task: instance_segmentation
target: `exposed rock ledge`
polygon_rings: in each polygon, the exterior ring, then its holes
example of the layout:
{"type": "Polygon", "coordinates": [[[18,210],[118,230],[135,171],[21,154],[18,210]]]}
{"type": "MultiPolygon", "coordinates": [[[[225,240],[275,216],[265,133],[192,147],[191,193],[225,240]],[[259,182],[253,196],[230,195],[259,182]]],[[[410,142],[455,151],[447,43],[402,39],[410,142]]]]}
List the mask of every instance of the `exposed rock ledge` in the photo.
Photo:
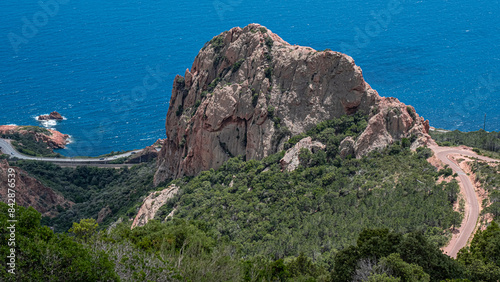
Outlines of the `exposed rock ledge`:
{"type": "Polygon", "coordinates": [[[131,227],[132,229],[138,226],[144,226],[147,222],[155,217],[157,211],[171,198],[177,194],[179,187],[172,185],[161,191],[156,191],[152,193],[144,199],[142,206],[141,206],[137,215],[135,218],[131,227]]]}
{"type": "Polygon", "coordinates": [[[58,131],[51,129],[47,129],[31,126],[26,126],[4,125],[0,125],[0,134],[13,134],[18,133],[22,135],[28,134],[32,134],[37,142],[43,142],[47,144],[50,148],[55,149],[60,149],[65,148],[69,141],[67,140],[71,137],[67,134],[64,134],[58,131]],[[32,130],[35,128],[41,130],[32,130]]]}
{"type": "Polygon", "coordinates": [[[327,147],[320,142],[312,141],[312,137],[307,137],[302,139],[285,153],[284,157],[280,161],[280,165],[281,163],[282,170],[293,171],[298,167],[300,163],[299,156],[301,149],[306,149],[310,151],[314,149],[324,149],[327,147]]]}
{"type": "Polygon", "coordinates": [[[429,140],[428,125],[415,111],[412,107],[408,107],[394,98],[383,98],[364,81],[361,70],[350,56],[332,51],[317,51],[311,48],[291,45],[264,27],[257,24],[250,24],[244,28],[236,27],[215,37],[200,50],[190,70],[186,70],[184,77],[177,76],[173,84],[172,94],[166,120],[166,138],[158,159],[158,167],[154,181],[156,185],[167,179],[197,174],[201,171],[219,167],[232,156],[242,155],[247,159],[260,159],[283,149],[283,144],[289,137],[306,131],[322,121],[359,112],[370,117],[368,128],[354,143],[353,156],[360,157],[373,150],[378,149],[404,137],[409,138],[414,135],[412,148],[425,144],[429,140]]]}

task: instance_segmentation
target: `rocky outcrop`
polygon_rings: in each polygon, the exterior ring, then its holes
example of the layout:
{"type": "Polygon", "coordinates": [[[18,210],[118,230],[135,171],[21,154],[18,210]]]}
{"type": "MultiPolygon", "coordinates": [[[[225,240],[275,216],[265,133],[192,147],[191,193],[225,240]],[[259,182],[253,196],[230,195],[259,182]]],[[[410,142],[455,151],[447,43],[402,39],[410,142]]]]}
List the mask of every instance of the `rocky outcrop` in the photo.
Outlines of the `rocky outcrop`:
{"type": "Polygon", "coordinates": [[[374,150],[385,148],[386,146],[404,138],[407,138],[412,141],[411,148],[413,149],[428,144],[432,140],[428,132],[428,121],[426,121],[417,114],[412,106],[407,106],[395,98],[381,98],[378,103],[376,108],[369,121],[366,129],[356,141],[354,147],[355,153],[357,158],[361,157],[374,150]]]}
{"type": "Polygon", "coordinates": [[[47,115],[41,115],[36,118],[40,121],[45,120],[62,120],[64,119],[62,115],[55,111],[54,111],[47,115]]]}
{"type": "Polygon", "coordinates": [[[24,207],[31,206],[45,216],[53,217],[57,215],[61,209],[66,209],[72,206],[73,202],[66,200],[63,196],[56,193],[50,188],[45,186],[39,181],[29,175],[26,171],[14,166],[11,167],[6,160],[0,160],[0,201],[7,203],[9,190],[8,183],[8,174],[15,174],[15,199],[17,204],[24,207]],[[9,172],[9,168],[13,169],[15,173],[9,172]]]}
{"type": "MultiPolygon", "coordinates": [[[[404,136],[416,134],[418,138],[426,139],[423,121],[416,113],[399,115],[394,112],[389,114],[389,105],[399,109],[406,109],[405,105],[394,99],[381,98],[364,80],[361,70],[348,55],[330,51],[316,51],[311,48],[291,45],[264,27],[256,24],[251,24],[243,28],[236,27],[215,37],[205,45],[196,57],[190,70],[186,70],[184,77],[177,76],[174,82],[166,122],[167,136],[158,159],[158,168],[155,178],[156,185],[166,179],[196,174],[200,171],[218,167],[230,157],[242,155],[247,159],[260,159],[283,149],[283,144],[289,137],[306,131],[322,121],[359,112],[371,116],[368,130],[377,136],[364,135],[360,141],[356,141],[356,157],[404,136]]],[[[419,139],[418,144],[425,142],[419,139]]]]}
{"type": "Polygon", "coordinates": [[[341,158],[345,158],[350,155],[353,156],[355,155],[355,141],[353,137],[349,136],[348,136],[341,142],[339,146],[339,150],[341,158]]]}
{"type": "Polygon", "coordinates": [[[293,171],[298,167],[300,163],[299,156],[301,150],[306,149],[312,152],[313,150],[318,149],[324,149],[327,147],[320,142],[312,141],[312,137],[307,137],[302,139],[296,144],[291,148],[287,150],[284,156],[280,161],[280,163],[282,170],[293,171]]]}
{"type": "Polygon", "coordinates": [[[157,211],[171,198],[177,194],[179,187],[172,185],[167,188],[161,191],[156,191],[152,193],[145,198],[141,207],[137,215],[134,219],[133,223],[131,227],[132,229],[138,226],[144,226],[147,222],[155,217],[157,211]]]}
{"type": "Polygon", "coordinates": [[[27,126],[5,125],[0,125],[0,135],[10,135],[14,134],[27,135],[33,135],[36,142],[41,142],[46,143],[49,148],[56,149],[65,148],[69,141],[70,136],[68,135],[52,129],[47,129],[39,127],[33,126],[27,126]]]}
{"type": "Polygon", "coordinates": [[[126,163],[134,163],[147,162],[152,160],[158,157],[159,153],[155,146],[153,145],[145,148],[136,154],[131,155],[127,160],[126,163]]]}

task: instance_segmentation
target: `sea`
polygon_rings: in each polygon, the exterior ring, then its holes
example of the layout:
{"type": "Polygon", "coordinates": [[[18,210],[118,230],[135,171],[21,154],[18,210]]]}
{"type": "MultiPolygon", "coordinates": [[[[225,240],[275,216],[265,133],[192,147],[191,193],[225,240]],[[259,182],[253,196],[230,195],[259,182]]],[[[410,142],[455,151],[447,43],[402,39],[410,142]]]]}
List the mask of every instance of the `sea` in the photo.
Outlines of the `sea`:
{"type": "Polygon", "coordinates": [[[264,0],[245,1],[239,0],[174,1],[166,0],[77,1],[73,0],[2,0],[0,4],[0,124],[37,125],[55,129],[71,136],[71,144],[58,152],[68,156],[96,156],[114,151],[138,149],[153,144],[158,138],[165,138],[165,120],[175,74],[184,74],[205,42],[222,32],[236,26],[244,27],[250,23],[262,24],[291,44],[309,46],[318,50],[329,49],[346,53],[361,67],[366,81],[383,96],[391,96],[415,107],[419,114],[430,121],[431,126],[450,130],[473,131],[484,128],[488,131],[500,131],[500,0],[437,0],[433,1],[387,0],[358,1],[264,0]],[[63,121],[39,123],[35,117],[57,111],[65,117],[63,121]]]}

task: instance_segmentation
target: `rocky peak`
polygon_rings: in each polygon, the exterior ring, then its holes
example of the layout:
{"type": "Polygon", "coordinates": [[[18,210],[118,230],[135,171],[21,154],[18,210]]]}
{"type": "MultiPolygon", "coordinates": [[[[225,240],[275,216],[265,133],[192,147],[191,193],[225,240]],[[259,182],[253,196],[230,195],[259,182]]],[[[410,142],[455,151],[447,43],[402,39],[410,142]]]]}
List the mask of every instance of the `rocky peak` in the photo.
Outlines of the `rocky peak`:
{"type": "MultiPolygon", "coordinates": [[[[159,156],[155,183],[185,175],[194,175],[203,170],[218,167],[230,157],[242,155],[249,159],[260,159],[283,149],[283,144],[290,136],[302,133],[322,121],[358,112],[373,116],[386,114],[386,107],[378,105],[386,101],[364,81],[361,70],[348,55],[332,51],[317,51],[311,48],[291,45],[263,26],[256,24],[251,24],[243,28],[236,27],[217,36],[205,44],[196,57],[190,71],[186,70],[184,77],[178,75],[174,81],[166,122],[167,136],[159,156]]],[[[390,137],[380,139],[365,136],[358,144],[360,156],[370,150],[366,143],[373,139],[381,142],[391,142],[405,134],[414,126],[419,126],[424,122],[415,113],[411,121],[399,121],[408,117],[389,117],[391,124],[384,124],[390,137]]],[[[404,108],[402,103],[391,100],[390,104],[399,103],[404,108]]],[[[417,133],[423,136],[424,132],[416,129],[417,133]]],[[[380,128],[372,127],[373,133],[380,128]]]]}

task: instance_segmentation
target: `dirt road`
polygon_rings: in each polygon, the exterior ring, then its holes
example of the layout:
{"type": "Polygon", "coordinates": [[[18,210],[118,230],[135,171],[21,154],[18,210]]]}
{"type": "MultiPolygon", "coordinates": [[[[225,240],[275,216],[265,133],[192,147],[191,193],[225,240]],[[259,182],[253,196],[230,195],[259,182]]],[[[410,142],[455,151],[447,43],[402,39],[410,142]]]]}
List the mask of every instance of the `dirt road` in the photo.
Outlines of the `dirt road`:
{"type": "Polygon", "coordinates": [[[480,156],[471,150],[461,147],[440,147],[436,145],[431,146],[429,146],[434,152],[437,158],[445,164],[448,164],[453,171],[458,174],[462,193],[465,197],[466,203],[466,213],[458,234],[453,235],[453,237],[448,246],[447,246],[442,250],[451,257],[456,258],[458,251],[467,245],[468,240],[474,231],[479,215],[479,203],[475,191],[475,187],[465,172],[447,156],[454,154],[458,154],[478,158],[487,161],[499,161],[486,157],[480,156]]]}

